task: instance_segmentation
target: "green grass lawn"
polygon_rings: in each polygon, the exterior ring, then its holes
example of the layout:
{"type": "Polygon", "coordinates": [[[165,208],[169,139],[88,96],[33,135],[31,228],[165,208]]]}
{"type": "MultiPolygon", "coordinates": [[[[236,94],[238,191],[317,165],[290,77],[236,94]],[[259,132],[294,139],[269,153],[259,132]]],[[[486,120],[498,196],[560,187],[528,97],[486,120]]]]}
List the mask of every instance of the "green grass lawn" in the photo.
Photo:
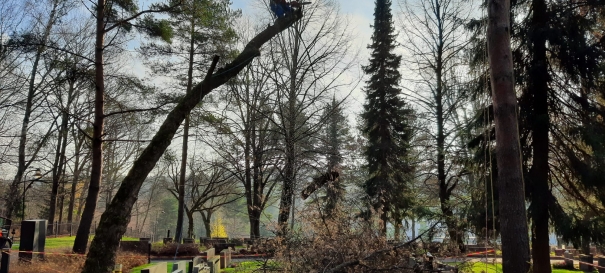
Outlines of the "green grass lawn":
{"type": "MultiPolygon", "coordinates": [[[[502,269],[502,265],[500,264],[494,264],[496,265],[477,262],[479,263],[473,263],[472,266],[472,272],[475,273],[499,273],[503,272],[502,269]]],[[[552,269],[552,273],[579,273],[583,271],[577,270],[556,269],[552,269]]],[[[469,272],[467,266],[467,271],[461,271],[464,272],[469,272]]]]}
{"type": "MultiPolygon", "coordinates": [[[[264,262],[254,261],[248,261],[244,262],[238,263],[236,267],[232,268],[228,268],[221,270],[221,272],[230,273],[236,273],[242,272],[240,273],[251,272],[258,272],[258,268],[259,270],[264,264],[264,262]]],[[[278,267],[278,263],[269,261],[271,262],[267,263],[268,267],[278,267]]]]}
{"type": "MultiPolygon", "coordinates": [[[[151,265],[149,264],[145,264],[131,269],[129,272],[124,272],[127,273],[140,273],[142,269],[146,268],[151,265]]],[[[168,262],[167,265],[167,271],[170,272],[172,271],[173,262],[168,262]]],[[[187,263],[187,268],[186,273],[189,267],[189,266],[187,263]]]]}
{"type": "MultiPolygon", "coordinates": [[[[75,238],[75,236],[68,236],[64,237],[58,237],[56,238],[52,237],[48,237],[46,238],[45,247],[46,250],[50,249],[67,248],[71,248],[73,245],[75,238]]],[[[125,241],[137,241],[140,239],[136,238],[128,237],[123,237],[122,240],[125,241]]],[[[19,246],[17,242],[15,245],[14,243],[12,249],[19,250],[19,246]]],[[[90,237],[91,241],[94,236],[93,236],[90,237]]]]}

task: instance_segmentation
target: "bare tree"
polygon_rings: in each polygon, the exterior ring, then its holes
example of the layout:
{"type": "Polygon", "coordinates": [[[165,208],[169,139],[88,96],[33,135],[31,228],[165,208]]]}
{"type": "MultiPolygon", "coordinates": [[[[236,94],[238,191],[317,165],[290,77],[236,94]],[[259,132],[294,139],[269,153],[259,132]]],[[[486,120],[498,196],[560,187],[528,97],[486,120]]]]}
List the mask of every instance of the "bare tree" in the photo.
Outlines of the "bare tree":
{"type": "Polygon", "coordinates": [[[44,21],[41,31],[38,45],[36,47],[28,80],[27,93],[20,133],[19,137],[17,171],[10,187],[7,203],[7,213],[6,215],[9,219],[13,214],[18,206],[20,198],[19,193],[20,186],[19,185],[22,181],[26,170],[36,158],[41,147],[35,148],[36,153],[29,153],[29,159],[26,153],[26,148],[28,144],[28,131],[30,127],[31,117],[33,111],[36,107],[35,100],[40,91],[37,79],[43,54],[47,48],[45,45],[49,40],[53,26],[57,23],[58,19],[64,14],[67,7],[67,1],[61,0],[50,0],[50,11],[48,17],[44,17],[40,14],[39,21],[44,21]]]}
{"type": "MultiPolygon", "coordinates": [[[[271,45],[276,49],[271,53],[272,63],[266,69],[271,72],[270,77],[275,90],[272,103],[276,112],[269,117],[280,142],[275,149],[280,152],[281,162],[277,164],[282,182],[280,207],[278,219],[279,233],[287,234],[287,223],[294,206],[294,192],[297,186],[297,177],[302,168],[314,169],[316,166],[309,159],[320,154],[314,142],[319,142],[319,133],[328,119],[322,114],[327,102],[333,98],[333,94],[341,88],[350,88],[350,82],[346,82],[343,77],[352,67],[352,60],[356,56],[349,51],[351,39],[347,18],[341,15],[336,2],[331,0],[321,0],[305,7],[305,18],[294,25],[289,31],[282,34],[271,45]]],[[[321,167],[322,174],[325,168],[321,167]]]]}
{"type": "Polygon", "coordinates": [[[404,1],[403,6],[402,22],[404,40],[403,47],[410,56],[406,59],[410,70],[417,76],[413,81],[419,90],[410,90],[409,94],[416,102],[423,117],[427,121],[423,129],[432,140],[432,144],[425,147],[436,147],[428,154],[424,151],[430,162],[434,162],[436,172],[429,171],[427,179],[437,179],[437,190],[443,219],[447,225],[450,240],[456,243],[459,248],[464,249],[463,233],[454,214],[455,200],[450,200],[465,170],[462,165],[457,159],[456,150],[460,147],[458,135],[461,129],[460,124],[456,120],[457,115],[466,100],[463,84],[459,79],[464,68],[464,64],[462,60],[462,51],[466,49],[470,41],[470,34],[464,27],[469,18],[471,11],[472,2],[457,0],[431,0],[429,1],[404,1]]]}

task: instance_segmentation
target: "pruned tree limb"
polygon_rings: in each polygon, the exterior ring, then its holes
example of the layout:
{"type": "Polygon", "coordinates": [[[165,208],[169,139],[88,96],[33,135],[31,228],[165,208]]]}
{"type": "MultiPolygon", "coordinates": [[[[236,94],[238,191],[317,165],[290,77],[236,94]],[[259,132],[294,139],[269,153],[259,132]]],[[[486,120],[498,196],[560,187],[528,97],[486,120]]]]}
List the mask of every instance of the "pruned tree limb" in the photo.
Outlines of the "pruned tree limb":
{"type": "Polygon", "coordinates": [[[178,104],[168,115],[150,143],[136,160],[129,172],[122,182],[113,200],[101,217],[82,272],[89,273],[110,273],[115,263],[117,249],[121,236],[125,233],[127,225],[130,221],[132,208],[137,199],[139,191],[144,181],[162,155],[170,144],[176,132],[185,118],[198,103],[210,92],[234,77],[256,57],[260,55],[260,48],[271,39],[300,19],[300,15],[293,14],[275,20],[275,23],[254,37],[234,60],[219,70],[210,77],[205,79],[184,96],[178,104]]]}
{"type": "Polygon", "coordinates": [[[340,264],[336,266],[329,270],[325,271],[329,273],[344,272],[344,268],[345,269],[352,266],[361,265],[362,261],[371,259],[398,249],[407,246],[411,244],[435,228],[439,222],[436,222],[428,229],[416,237],[406,242],[399,244],[386,248],[375,251],[359,259],[353,260],[346,262],[340,264]]]}
{"type": "Polygon", "coordinates": [[[320,176],[313,179],[312,183],[307,186],[303,191],[301,195],[302,199],[305,200],[314,192],[321,187],[331,181],[335,181],[339,177],[339,173],[335,171],[331,171],[333,172],[328,172],[320,176]]]}

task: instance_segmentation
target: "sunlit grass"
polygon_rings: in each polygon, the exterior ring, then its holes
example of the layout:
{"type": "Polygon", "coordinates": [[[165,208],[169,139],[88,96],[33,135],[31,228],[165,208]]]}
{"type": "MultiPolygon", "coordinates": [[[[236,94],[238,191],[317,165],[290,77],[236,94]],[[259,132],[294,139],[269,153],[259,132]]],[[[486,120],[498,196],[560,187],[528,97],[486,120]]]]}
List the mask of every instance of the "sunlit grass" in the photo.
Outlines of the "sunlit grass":
{"type": "MultiPolygon", "coordinates": [[[[75,241],[75,236],[66,236],[62,237],[47,237],[46,239],[45,246],[45,250],[51,249],[64,248],[69,248],[73,247],[74,239],[75,241]]],[[[122,241],[136,241],[140,240],[138,238],[128,237],[122,237],[122,241]]],[[[15,245],[14,243],[12,249],[18,250],[19,249],[19,245],[17,242],[15,245]]],[[[95,236],[90,236],[90,241],[95,236]]]]}

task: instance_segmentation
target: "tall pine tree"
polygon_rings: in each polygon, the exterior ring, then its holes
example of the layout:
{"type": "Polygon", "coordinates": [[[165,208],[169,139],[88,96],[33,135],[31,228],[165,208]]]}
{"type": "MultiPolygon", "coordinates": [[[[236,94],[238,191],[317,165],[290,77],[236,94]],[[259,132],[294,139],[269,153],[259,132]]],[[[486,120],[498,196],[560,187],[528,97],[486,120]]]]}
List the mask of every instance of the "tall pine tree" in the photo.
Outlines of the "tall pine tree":
{"type": "Polygon", "coordinates": [[[411,137],[411,131],[408,120],[412,112],[404,102],[401,96],[401,90],[398,86],[401,76],[398,70],[402,57],[393,53],[395,46],[395,37],[391,11],[391,0],[376,0],[374,28],[372,43],[369,47],[372,51],[369,65],[364,67],[364,71],[370,78],[366,83],[366,90],[367,99],[362,116],[365,122],[363,131],[368,139],[368,145],[365,152],[368,163],[369,178],[364,185],[364,189],[371,198],[372,204],[376,210],[380,212],[381,228],[382,233],[386,236],[386,224],[392,214],[410,206],[412,200],[407,193],[407,184],[411,168],[407,160],[410,149],[409,144],[411,137]]]}

